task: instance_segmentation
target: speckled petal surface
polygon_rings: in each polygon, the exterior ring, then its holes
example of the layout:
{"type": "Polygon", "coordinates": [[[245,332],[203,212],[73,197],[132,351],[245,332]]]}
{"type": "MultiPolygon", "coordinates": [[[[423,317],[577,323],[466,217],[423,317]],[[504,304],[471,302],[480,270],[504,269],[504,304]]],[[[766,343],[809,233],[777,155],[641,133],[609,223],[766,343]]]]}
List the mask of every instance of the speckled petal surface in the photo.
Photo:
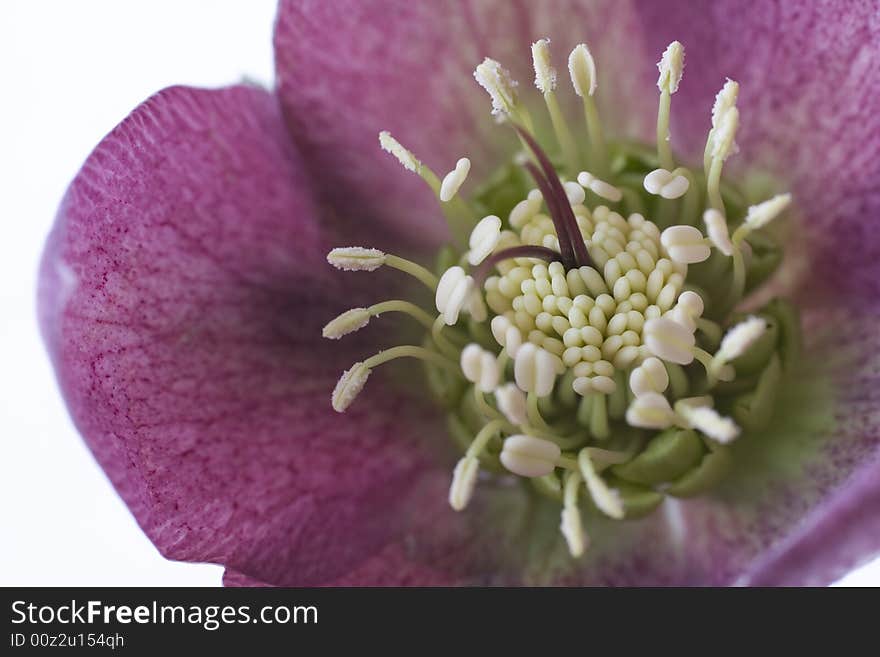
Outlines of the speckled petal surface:
{"type": "MultiPolygon", "coordinates": [[[[428,187],[415,175],[403,170],[391,156],[378,150],[378,131],[388,130],[442,177],[464,155],[472,160],[471,182],[503,163],[501,156],[509,156],[516,144],[511,130],[496,125],[490,114],[490,101],[473,77],[474,68],[488,55],[500,61],[518,80],[523,93],[539,99],[532,83],[530,44],[541,37],[551,37],[562,102],[574,100],[565,64],[571,47],[586,40],[598,58],[602,103],[619,106],[638,82],[626,73],[639,61],[639,40],[631,38],[635,19],[627,2],[580,2],[565,0],[535,3],[503,0],[463,0],[459,2],[410,2],[406,0],[342,0],[333,2],[282,0],[275,27],[275,55],[278,89],[292,134],[308,160],[322,193],[343,212],[392,225],[423,240],[436,241],[446,234],[442,216],[428,187]],[[627,57],[618,56],[621,42],[626,42],[627,57]]],[[[607,123],[636,114],[607,112],[607,123]]],[[[469,180],[462,192],[468,194],[474,187],[469,180]]]]}
{"type": "Polygon", "coordinates": [[[342,343],[320,339],[321,325],[336,313],[362,299],[363,284],[331,270],[323,256],[342,233],[357,240],[359,229],[321,214],[313,202],[298,155],[288,142],[275,96],[262,90],[242,86],[214,91],[169,87],[144,103],[104,139],[88,159],[63,200],[42,261],[39,297],[40,321],[62,391],[78,428],[151,541],[170,559],[220,562],[253,578],[279,584],[320,582],[346,574],[396,534],[397,507],[424,466],[425,449],[416,449],[415,434],[430,440],[430,430],[414,431],[422,422],[431,427],[430,414],[375,375],[360,401],[345,417],[330,410],[329,395],[340,372],[381,342],[376,332],[366,328],[368,346],[356,336],[342,343]]]}

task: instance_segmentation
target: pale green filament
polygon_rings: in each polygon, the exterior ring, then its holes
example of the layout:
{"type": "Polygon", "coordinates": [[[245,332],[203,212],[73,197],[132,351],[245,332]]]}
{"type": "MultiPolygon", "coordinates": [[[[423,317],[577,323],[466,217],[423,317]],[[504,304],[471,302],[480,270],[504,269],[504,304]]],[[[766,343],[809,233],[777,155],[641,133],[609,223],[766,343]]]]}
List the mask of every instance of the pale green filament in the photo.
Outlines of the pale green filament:
{"type": "Polygon", "coordinates": [[[716,209],[726,216],[724,204],[720,190],[720,181],[724,160],[720,157],[713,157],[707,177],[707,191],[709,207],[716,209]]]}
{"type": "Polygon", "coordinates": [[[364,361],[363,364],[367,369],[371,369],[395,359],[399,358],[408,357],[420,359],[444,368],[458,374],[460,370],[459,364],[438,353],[422,347],[411,345],[403,345],[394,347],[381,351],[364,361]]]}
{"type": "Polygon", "coordinates": [[[493,420],[485,425],[477,434],[470,446],[466,452],[466,457],[471,457],[475,458],[479,456],[488,444],[490,440],[498,434],[504,427],[504,422],[497,420],[493,420]]]}
{"type": "Polygon", "coordinates": [[[658,109],[657,124],[657,150],[660,166],[668,171],[672,171],[675,167],[670,144],[669,126],[671,103],[671,94],[666,84],[664,88],[661,92],[658,109]]]}
{"type": "Polygon", "coordinates": [[[432,338],[440,350],[446,355],[453,359],[457,359],[460,355],[459,350],[444,336],[442,332],[446,325],[443,315],[439,315],[433,322],[430,322],[429,327],[431,331],[432,338]]]}
{"type": "Polygon", "coordinates": [[[415,304],[404,300],[390,300],[375,304],[367,308],[367,312],[373,317],[377,317],[382,314],[388,312],[398,312],[409,315],[415,319],[427,329],[431,330],[434,321],[430,315],[421,308],[415,304]]]}
{"type": "Polygon", "coordinates": [[[384,264],[388,266],[404,272],[416,278],[432,291],[436,290],[439,280],[434,274],[424,267],[412,261],[390,254],[386,254],[384,264]]]}
{"type": "Polygon", "coordinates": [[[588,135],[590,151],[590,168],[592,173],[599,178],[604,178],[608,173],[605,142],[601,126],[593,97],[587,93],[582,96],[584,114],[588,135]]]}
{"type": "Polygon", "coordinates": [[[570,176],[576,175],[578,168],[578,161],[576,148],[571,133],[563,116],[554,92],[548,89],[543,95],[557,140],[560,146],[570,176]]]}
{"type": "Polygon", "coordinates": [[[610,435],[610,429],[608,420],[607,401],[605,394],[597,394],[593,396],[593,403],[590,418],[589,431],[597,440],[606,440],[610,435]]]}
{"type": "MultiPolygon", "coordinates": [[[[583,478],[578,468],[574,467],[567,475],[564,487],[564,504],[566,508],[576,508],[578,498],[583,480],[583,478]]],[[[575,461],[575,466],[577,465],[575,461]]]]}
{"type": "MultiPolygon", "coordinates": [[[[460,194],[456,194],[450,201],[439,203],[452,233],[462,244],[466,243],[466,238],[476,222],[476,215],[474,211],[460,194]]],[[[429,186],[439,200],[442,182],[435,172],[420,161],[417,170],[418,174],[429,186]]]]}

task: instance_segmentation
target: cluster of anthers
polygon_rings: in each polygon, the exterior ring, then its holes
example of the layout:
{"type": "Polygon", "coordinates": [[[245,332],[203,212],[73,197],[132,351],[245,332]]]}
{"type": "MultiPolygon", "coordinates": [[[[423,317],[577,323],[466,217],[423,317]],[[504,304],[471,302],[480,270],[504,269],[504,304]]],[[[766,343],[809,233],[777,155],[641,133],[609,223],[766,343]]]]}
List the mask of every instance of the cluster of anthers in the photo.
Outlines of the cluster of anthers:
{"type": "Polygon", "coordinates": [[[416,263],[371,248],[333,248],[327,260],[340,270],[371,271],[385,265],[408,273],[429,288],[435,299],[436,314],[408,301],[392,300],[347,311],[325,326],[324,337],[336,339],[364,327],[371,318],[390,311],[408,314],[427,329],[423,344],[390,347],[346,370],[332,395],[333,409],[343,413],[362,389],[374,368],[395,358],[414,357],[425,361],[428,383],[449,411],[449,428],[465,453],[454,469],[448,501],[456,511],[467,507],[481,471],[513,474],[530,480],[536,490],[562,502],[561,529],[572,555],[581,555],[587,544],[580,499],[610,518],[636,517],[655,509],[666,495],[685,496],[703,492],[719,480],[731,458],[727,445],[745,430],[757,431],[768,422],[783,372],[792,364],[798,321],[791,306],[777,300],[745,317],[734,310],[745,294],[765,281],[782,259],[778,246],[761,229],[788,207],[790,196],[780,195],[747,208],[741,191],[721,182],[722,167],[736,148],[738,83],[728,79],[715,99],[702,172],[675,165],[669,141],[670,105],[682,77],[684,50],[679,42],[670,43],[660,62],[656,149],[606,140],[593,99],[597,85],[595,62],[585,44],[576,46],[567,61],[572,84],[583,105],[586,139],[575,140],[556,97],[557,74],[550,61],[548,39],[532,44],[535,83],[547,106],[544,132],[558,147],[552,160],[539,145],[534,115],[518,97],[514,80],[495,60],[487,59],[476,68],[475,78],[491,97],[494,116],[511,127],[523,150],[466,201],[458,192],[468,176],[471,161],[463,157],[442,180],[385,131],[378,136],[382,147],[429,184],[438,197],[454,234],[469,235],[468,248],[444,250],[437,274],[416,263]]]}

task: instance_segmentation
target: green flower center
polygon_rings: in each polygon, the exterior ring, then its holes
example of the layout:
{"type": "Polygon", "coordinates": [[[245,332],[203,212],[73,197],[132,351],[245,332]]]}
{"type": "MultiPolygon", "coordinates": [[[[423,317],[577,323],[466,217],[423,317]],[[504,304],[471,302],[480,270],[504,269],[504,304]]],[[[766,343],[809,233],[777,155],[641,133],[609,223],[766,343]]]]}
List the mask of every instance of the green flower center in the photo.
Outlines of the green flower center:
{"type": "Polygon", "coordinates": [[[431,186],[461,244],[443,249],[435,272],[401,257],[362,247],[334,248],[327,260],[339,269],[368,271],[388,265],[419,279],[435,296],[436,313],[404,300],[391,300],[347,311],[326,325],[323,336],[336,339],[359,329],[383,312],[407,313],[427,330],[422,344],[395,346],[356,364],[344,373],[332,395],[333,408],[341,413],[353,402],[375,367],[399,357],[421,358],[434,397],[447,408],[449,430],[464,453],[453,472],[449,501],[454,510],[466,509],[481,472],[520,476],[538,492],[561,502],[561,530],[574,557],[588,546],[581,508],[582,500],[614,519],[635,518],[653,510],[668,496],[686,497],[707,491],[722,478],[731,460],[728,444],[744,432],[757,433],[770,421],[779,384],[797,355],[799,320],[791,305],[776,299],[745,316],[737,311],[745,296],[761,286],[780,264],[783,252],[763,228],[789,206],[789,194],[747,207],[746,195],[735,185],[721,183],[722,165],[736,150],[738,84],[729,79],[717,96],[701,172],[676,165],[669,141],[670,101],[681,80],[684,52],[678,41],[670,44],[658,65],[660,97],[656,147],[605,139],[594,102],[596,66],[585,45],[576,46],[569,59],[570,80],[583,105],[585,140],[568,126],[555,96],[556,72],[551,66],[546,39],[532,46],[536,81],[547,111],[543,126],[517,97],[515,84],[499,63],[486,59],[474,75],[491,96],[494,115],[512,127],[524,149],[467,197],[459,193],[471,168],[465,157],[442,180],[385,131],[379,144],[431,186]]]}

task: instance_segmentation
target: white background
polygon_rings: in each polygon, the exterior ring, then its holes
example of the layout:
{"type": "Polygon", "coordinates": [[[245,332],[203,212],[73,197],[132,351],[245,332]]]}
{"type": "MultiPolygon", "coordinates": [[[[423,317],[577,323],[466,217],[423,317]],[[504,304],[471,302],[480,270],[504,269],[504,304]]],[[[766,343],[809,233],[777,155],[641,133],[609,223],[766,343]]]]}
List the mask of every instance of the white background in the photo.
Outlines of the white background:
{"type": "MultiPolygon", "coordinates": [[[[216,87],[245,77],[272,84],[271,34],[275,8],[273,0],[210,1],[206,0],[3,1],[0,5],[0,67],[3,93],[0,102],[0,186],[2,202],[0,254],[0,512],[0,585],[218,585],[222,572],[219,566],[174,563],[164,560],[144,536],[75,432],[59,395],[38,334],[34,305],[38,257],[60,196],[88,153],[132,108],[155,91],[174,82],[216,87]]],[[[843,580],[848,584],[880,585],[880,560],[843,580]]]]}

